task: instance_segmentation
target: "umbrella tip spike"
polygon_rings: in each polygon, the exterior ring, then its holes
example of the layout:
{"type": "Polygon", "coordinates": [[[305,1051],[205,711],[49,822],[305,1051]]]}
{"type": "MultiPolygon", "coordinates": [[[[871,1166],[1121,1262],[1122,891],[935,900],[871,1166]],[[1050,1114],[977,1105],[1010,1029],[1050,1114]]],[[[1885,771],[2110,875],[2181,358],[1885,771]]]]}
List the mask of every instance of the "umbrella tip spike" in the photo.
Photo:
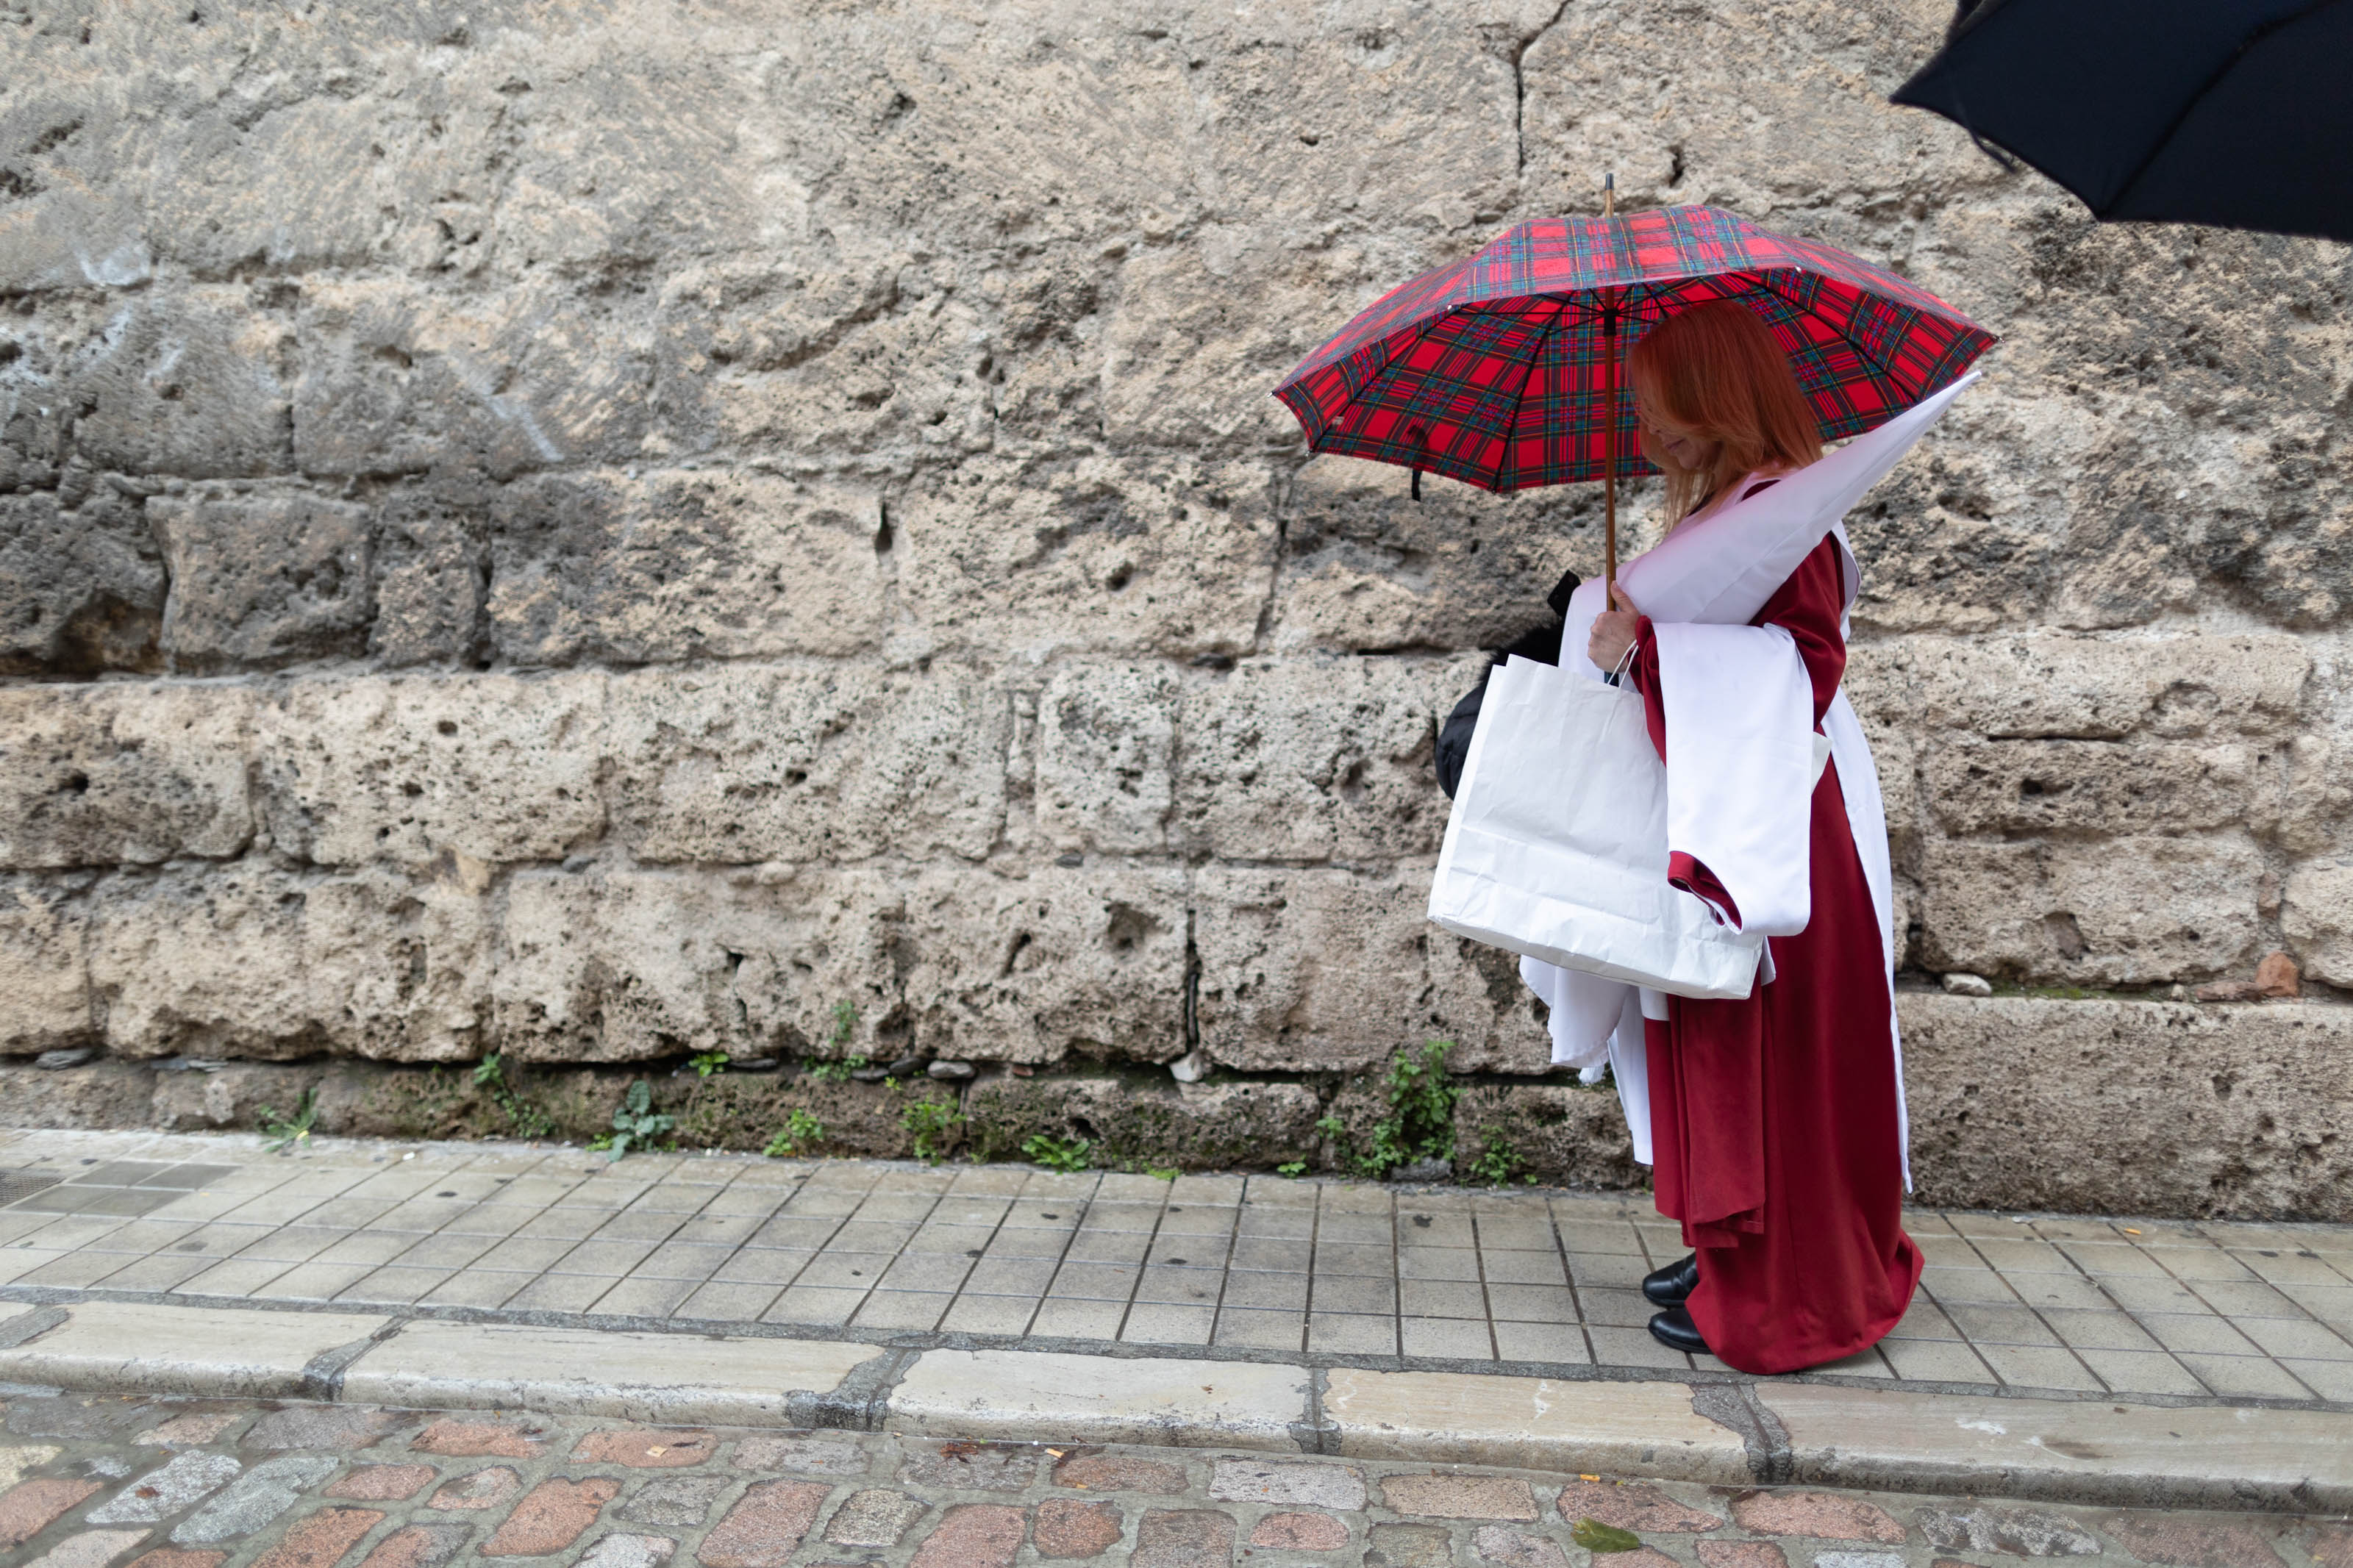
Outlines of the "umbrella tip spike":
{"type": "Polygon", "coordinates": [[[1604,218],[1614,217],[1615,180],[1614,172],[1605,172],[1603,193],[1604,218]]]}

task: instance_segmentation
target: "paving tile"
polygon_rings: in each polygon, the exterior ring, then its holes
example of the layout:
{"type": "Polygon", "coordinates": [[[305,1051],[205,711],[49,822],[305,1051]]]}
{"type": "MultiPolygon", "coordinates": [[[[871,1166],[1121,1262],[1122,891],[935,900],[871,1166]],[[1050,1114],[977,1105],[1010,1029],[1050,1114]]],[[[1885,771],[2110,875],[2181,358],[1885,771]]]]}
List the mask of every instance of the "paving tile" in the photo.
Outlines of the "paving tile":
{"type": "Polygon", "coordinates": [[[1590,1289],[1577,1292],[1575,1299],[1579,1310],[1535,1315],[1534,1321],[1558,1321],[1580,1317],[1588,1325],[1624,1329],[1641,1329],[1660,1309],[1636,1291],[1611,1289],[1590,1289]]]}
{"type": "Polygon", "coordinates": [[[23,1568],[104,1568],[144,1538],[145,1531],[83,1531],[59,1542],[48,1551],[23,1564],[23,1568]]]}
{"type": "Polygon", "coordinates": [[[2041,1310],[2042,1320],[2051,1327],[2064,1343],[2076,1349],[2153,1352],[2160,1348],[2156,1341],[2129,1316],[2118,1310],[2087,1311],[2051,1308],[2041,1310]]]}
{"type": "Polygon", "coordinates": [[[796,1287],[871,1289],[881,1279],[894,1259],[895,1254],[861,1251],[851,1252],[827,1250],[815,1256],[795,1281],[796,1287]]]}
{"type": "Polygon", "coordinates": [[[668,1316],[698,1289],[696,1281],[640,1277],[626,1278],[599,1297],[586,1310],[597,1315],[612,1317],[656,1318],[668,1316]]]}
{"type": "Polygon", "coordinates": [[[341,1459],[326,1455],[288,1454],[257,1465],[226,1487],[174,1529],[170,1538],[177,1546],[210,1545],[254,1534],[292,1506],[301,1493],[314,1488],[341,1468],[341,1459]]]}
{"type": "Polygon", "coordinates": [[[1461,1318],[1484,1320],[1487,1316],[1487,1292],[1477,1281],[1404,1279],[1398,1283],[1398,1311],[1407,1315],[1434,1318],[1461,1318]]]}
{"type": "Polygon", "coordinates": [[[1973,1344],[1987,1345],[2057,1347],[2063,1342],[2039,1314],[2025,1307],[1945,1303],[1946,1313],[1973,1344]]]}
{"type": "MultiPolygon", "coordinates": [[[[1386,1523],[1372,1525],[1367,1532],[1368,1546],[1365,1560],[1367,1564],[1379,1564],[1381,1568],[1450,1568],[1453,1561],[1448,1531],[1440,1526],[1386,1523]]],[[[1629,1568],[1651,1568],[1648,1564],[1629,1564],[1629,1568]]],[[[1629,1558],[1641,1557],[1641,1552],[1625,1554],[1629,1558]]]]}
{"type": "Polygon", "coordinates": [[[2315,1394],[2280,1365],[2267,1357],[2206,1354],[2179,1352],[2175,1357],[2215,1394],[2223,1397],[2273,1397],[2308,1400],[2315,1394]]]}
{"type": "Polygon", "coordinates": [[[2099,1392],[2103,1386],[2075,1354],[2064,1348],[1974,1342],[1978,1352],[2008,1384],[2026,1388],[2099,1392]]]}
{"type": "Polygon", "coordinates": [[[1592,1357],[1582,1325],[1574,1323],[1532,1323],[1504,1321],[1490,1324],[1497,1355],[1504,1361],[1567,1364],[1590,1364],[1592,1357]]]}
{"type": "Polygon", "coordinates": [[[1388,1315],[1353,1314],[1316,1310],[1308,1315],[1308,1349],[1314,1352],[1394,1355],[1399,1353],[1396,1318],[1388,1315]]]}
{"type": "Polygon", "coordinates": [[[2168,1352],[2094,1349],[2078,1350],[2078,1355],[2113,1393],[2199,1395],[2206,1391],[2192,1373],[2168,1352]]]}
{"type": "Polygon", "coordinates": [[[1050,1297],[1041,1303],[1029,1332],[1034,1338],[1094,1339],[1108,1340],[1116,1338],[1127,1310],[1126,1302],[1050,1297]]]}
{"type": "Polygon", "coordinates": [[[627,1522],[690,1529],[703,1523],[719,1498],[732,1484],[732,1479],[723,1471],[660,1477],[648,1482],[617,1509],[617,1517],[627,1522]]]}
{"type": "Polygon", "coordinates": [[[1348,1276],[1327,1277],[1318,1276],[1313,1278],[1308,1305],[1318,1312],[1393,1314],[1397,1309],[1398,1287],[1392,1279],[1348,1276]]]}
{"type": "Polygon", "coordinates": [[[2233,1317],[2234,1325],[2264,1352],[2275,1357],[2341,1362],[2353,1361],[2353,1344],[2326,1325],[2303,1318],[2233,1317]]]}
{"type": "Polygon", "coordinates": [[[1743,1529],[1755,1533],[1839,1541],[1871,1542],[1902,1546],[1907,1537],[1904,1526],[1876,1504],[1858,1497],[1820,1491],[1752,1491],[1731,1500],[1734,1521],[1743,1529]]]}
{"type": "Polygon", "coordinates": [[[508,1300],[504,1306],[511,1310],[586,1311],[595,1301],[611,1289],[615,1281],[610,1277],[550,1273],[533,1279],[508,1300]]]}
{"type": "Polygon", "coordinates": [[[794,1283],[818,1254],[808,1250],[747,1247],[735,1254],[712,1276],[718,1282],[764,1284],[778,1289],[794,1283]]]}
{"type": "Polygon", "coordinates": [[[2271,1542],[2271,1532],[2249,1521],[2149,1514],[2117,1514],[2101,1521],[2105,1532],[2143,1561],[2181,1568],[2276,1568],[2282,1560],[2271,1542]]]}
{"type": "Polygon", "coordinates": [[[431,1423],[407,1445],[412,1451],[456,1458],[497,1457],[524,1459],[535,1458],[544,1447],[543,1429],[537,1423],[444,1417],[431,1423]]]}
{"type": "Polygon", "coordinates": [[[976,1295],[968,1291],[956,1296],[938,1325],[943,1331],[1005,1335],[1025,1334],[1041,1302],[1034,1296],[976,1295]]]}
{"type": "Polygon", "coordinates": [[[1641,1482],[1619,1482],[1577,1478],[1565,1482],[1554,1503],[1562,1520],[1571,1525],[1587,1517],[1613,1527],[1642,1533],[1689,1533],[1716,1529],[1725,1522],[1722,1514],[1686,1505],[1657,1485],[1641,1482]]]}
{"type": "Polygon", "coordinates": [[[336,1294],[332,1300],[355,1303],[382,1304],[412,1303],[424,1297],[448,1279],[453,1270],[436,1268],[415,1268],[391,1265],[377,1268],[336,1294]]]}
{"type": "Polygon", "coordinates": [[[922,1292],[878,1289],[868,1297],[852,1321],[859,1327],[899,1331],[928,1331],[936,1328],[955,1298],[946,1292],[922,1292]]]}
{"type": "Polygon", "coordinates": [[[2258,1347],[2226,1320],[2213,1315],[2146,1312],[2137,1314],[2137,1321],[2163,1348],[2177,1354],[2189,1352],[2238,1356],[2260,1354],[2258,1347]]]}
{"type": "Polygon", "coordinates": [[[1646,1367],[1674,1371],[1690,1371],[1691,1357],[1660,1343],[1644,1329],[1588,1325],[1587,1331],[1592,1345],[1596,1363],[1600,1365],[1646,1367]]]}
{"type": "Polygon", "coordinates": [[[1199,1345],[1208,1344],[1216,1313],[1214,1307],[1138,1301],[1130,1307],[1119,1338],[1131,1342],[1199,1345]]]}
{"type": "Polygon", "coordinates": [[[355,1404],[297,1404],[266,1414],[247,1429],[240,1440],[240,1447],[254,1450],[331,1449],[352,1450],[374,1447],[392,1434],[416,1424],[414,1415],[355,1404]]]}
{"type": "Polygon", "coordinates": [[[1921,1288],[1949,1312],[1965,1306],[2015,1307],[2019,1301],[2015,1292],[2000,1275],[1989,1269],[1943,1268],[1931,1266],[1923,1269],[1921,1288]]]}
{"type": "Polygon", "coordinates": [[[2324,1399],[2353,1403],[2353,1363],[2339,1360],[2312,1361],[2283,1357],[2279,1363],[2286,1372],[2324,1399]]]}
{"type": "Polygon", "coordinates": [[[1050,1292],[1056,1297],[1126,1300],[1132,1296],[1142,1277],[1142,1268],[1131,1266],[1072,1262],[1065,1262],[1056,1273],[1050,1292]]]}
{"type": "Polygon", "coordinates": [[[1995,1374],[1968,1344],[1957,1341],[1901,1339],[1891,1336],[1879,1346],[1899,1378],[1912,1381],[1991,1384],[1998,1381],[1995,1374]]]}
{"type": "Polygon", "coordinates": [[[1227,1306],[1218,1313],[1212,1342],[1220,1347],[1297,1352],[1303,1345],[1307,1316],[1303,1311],[1248,1309],[1227,1306]]]}
{"type": "Polygon", "coordinates": [[[1567,1268],[1560,1255],[1549,1251],[1482,1249],[1481,1256],[1483,1276],[1491,1283],[1560,1286],[1567,1282],[1567,1268]]]}
{"type": "Polygon", "coordinates": [[[656,1568],[668,1562],[676,1547],[676,1542],[669,1537],[617,1533],[600,1538],[577,1562],[577,1568],[656,1568]]]}
{"type": "Polygon", "coordinates": [[[871,1458],[853,1436],[844,1433],[812,1433],[805,1434],[759,1434],[738,1439],[730,1462],[736,1469],[763,1471],[782,1470],[802,1475],[834,1477],[860,1477],[871,1468],[871,1458]]]}
{"type": "Polygon", "coordinates": [[[1407,1315],[1398,1319],[1400,1353],[1408,1356],[1461,1360],[1493,1361],[1497,1355],[1489,1322],[1484,1319],[1430,1318],[1407,1315]]]}
{"type": "Polygon", "coordinates": [[[971,1272],[975,1260],[957,1254],[903,1254],[895,1258],[879,1276],[881,1286],[884,1289],[953,1293],[961,1287],[971,1272]]]}
{"type": "Polygon", "coordinates": [[[846,1324],[864,1301],[869,1292],[863,1289],[832,1289],[812,1286],[796,1286],[784,1290],[761,1319],[767,1323],[846,1324]]]}
{"type": "Polygon", "coordinates": [[[1145,1266],[1137,1280],[1134,1298],[1140,1302],[1155,1302],[1182,1305],[1215,1305],[1219,1300],[1225,1276],[1220,1270],[1209,1268],[1145,1266]]]}

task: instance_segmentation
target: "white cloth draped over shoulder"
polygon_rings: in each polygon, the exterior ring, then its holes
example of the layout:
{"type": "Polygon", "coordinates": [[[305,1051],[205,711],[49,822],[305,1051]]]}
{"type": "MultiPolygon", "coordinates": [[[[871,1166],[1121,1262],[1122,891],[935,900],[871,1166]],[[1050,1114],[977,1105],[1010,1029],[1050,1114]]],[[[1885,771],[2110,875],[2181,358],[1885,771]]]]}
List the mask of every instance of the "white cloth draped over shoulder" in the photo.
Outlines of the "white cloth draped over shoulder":
{"type": "MultiPolygon", "coordinates": [[[[1780,627],[1746,625],[1827,535],[1839,542],[1847,610],[1859,592],[1860,570],[1841,520],[1977,377],[1974,374],[1767,489],[1681,527],[1619,573],[1626,595],[1654,624],[1668,741],[1667,789],[1668,847],[1704,863],[1729,894],[1744,928],[1772,937],[1804,931],[1810,914],[1810,817],[1811,792],[1820,771],[1813,737],[1810,682],[1793,639],[1780,627]]],[[[1522,977],[1547,1003],[1554,1064],[1579,1068],[1590,1082],[1609,1064],[1641,1163],[1652,1161],[1643,1020],[1668,1016],[1664,994],[1523,957],[1522,977]]],[[[1894,957],[1891,867],[1880,782],[1858,719],[1841,689],[1822,721],[1857,850],[1878,919],[1890,987],[1889,1035],[1897,1069],[1899,1131],[1909,1187],[1908,1121],[1902,1091],[1901,1044],[1891,1001],[1894,957]]],[[[1583,653],[1594,617],[1605,607],[1606,584],[1595,579],[1575,591],[1564,625],[1561,668],[1604,679],[1583,653]]],[[[1757,983],[1773,981],[1769,945],[1757,983]]]]}

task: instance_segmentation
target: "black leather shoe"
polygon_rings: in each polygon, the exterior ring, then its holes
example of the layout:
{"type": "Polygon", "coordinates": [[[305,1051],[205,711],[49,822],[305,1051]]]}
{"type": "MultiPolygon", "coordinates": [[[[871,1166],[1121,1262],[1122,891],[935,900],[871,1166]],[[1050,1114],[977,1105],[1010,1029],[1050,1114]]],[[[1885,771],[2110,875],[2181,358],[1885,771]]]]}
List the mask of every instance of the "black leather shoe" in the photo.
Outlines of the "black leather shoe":
{"type": "Polygon", "coordinates": [[[1696,1354],[1708,1353],[1709,1348],[1684,1308],[1677,1306],[1655,1314],[1649,1321],[1649,1331],[1655,1339],[1672,1349],[1696,1354]]]}
{"type": "Polygon", "coordinates": [[[1663,1308],[1680,1307],[1689,1297],[1699,1282],[1696,1253],[1647,1275],[1642,1281],[1642,1293],[1654,1305],[1663,1308]]]}

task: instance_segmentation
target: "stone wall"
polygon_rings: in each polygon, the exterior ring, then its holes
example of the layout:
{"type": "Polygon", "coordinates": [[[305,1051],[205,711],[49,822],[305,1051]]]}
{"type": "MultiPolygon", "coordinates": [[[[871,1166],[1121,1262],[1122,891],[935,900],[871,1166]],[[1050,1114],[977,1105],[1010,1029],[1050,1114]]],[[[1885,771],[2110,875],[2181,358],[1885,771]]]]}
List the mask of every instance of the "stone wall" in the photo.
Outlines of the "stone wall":
{"type": "Polygon", "coordinates": [[[1552,1175],[1629,1180],[1607,1123],[1545,1084],[1542,1022],[1505,961],[1431,931],[1420,913],[1445,808],[1430,770],[1433,724],[1564,568],[1599,562],[1592,488],[1504,499],[1303,452],[1271,384],[1378,290],[1522,217],[1591,209],[1605,169],[1632,205],[1709,201],[1894,266],[2002,333],[1986,379],[1852,521],[1867,574],[1849,681],[1880,756],[1913,985],[1960,970],[2042,998],[1908,998],[1923,1191],[1949,1201],[2353,1215],[2341,988],[2353,988],[2353,573],[2347,252],[2314,242],[2173,228],[2094,228],[2071,200],[1883,97],[1940,36],[1940,0],[1861,10],[1815,0],[1453,0],[1436,7],[480,4],[312,9],[205,0],[91,8],[12,0],[0,29],[0,1053],[101,1048],[69,1094],[12,1070],[9,1115],[187,1120],[165,1063],[263,1060],[316,1079],[350,1061],[670,1067],[686,1055],[928,1057],[1091,1074],[1071,1104],[1133,1100],[1141,1068],[1182,1058],[1336,1103],[1342,1079],[1431,1036],[1552,1175]],[[2303,970],[2298,1004],[2189,1001],[2279,949],[2303,970]]]}

